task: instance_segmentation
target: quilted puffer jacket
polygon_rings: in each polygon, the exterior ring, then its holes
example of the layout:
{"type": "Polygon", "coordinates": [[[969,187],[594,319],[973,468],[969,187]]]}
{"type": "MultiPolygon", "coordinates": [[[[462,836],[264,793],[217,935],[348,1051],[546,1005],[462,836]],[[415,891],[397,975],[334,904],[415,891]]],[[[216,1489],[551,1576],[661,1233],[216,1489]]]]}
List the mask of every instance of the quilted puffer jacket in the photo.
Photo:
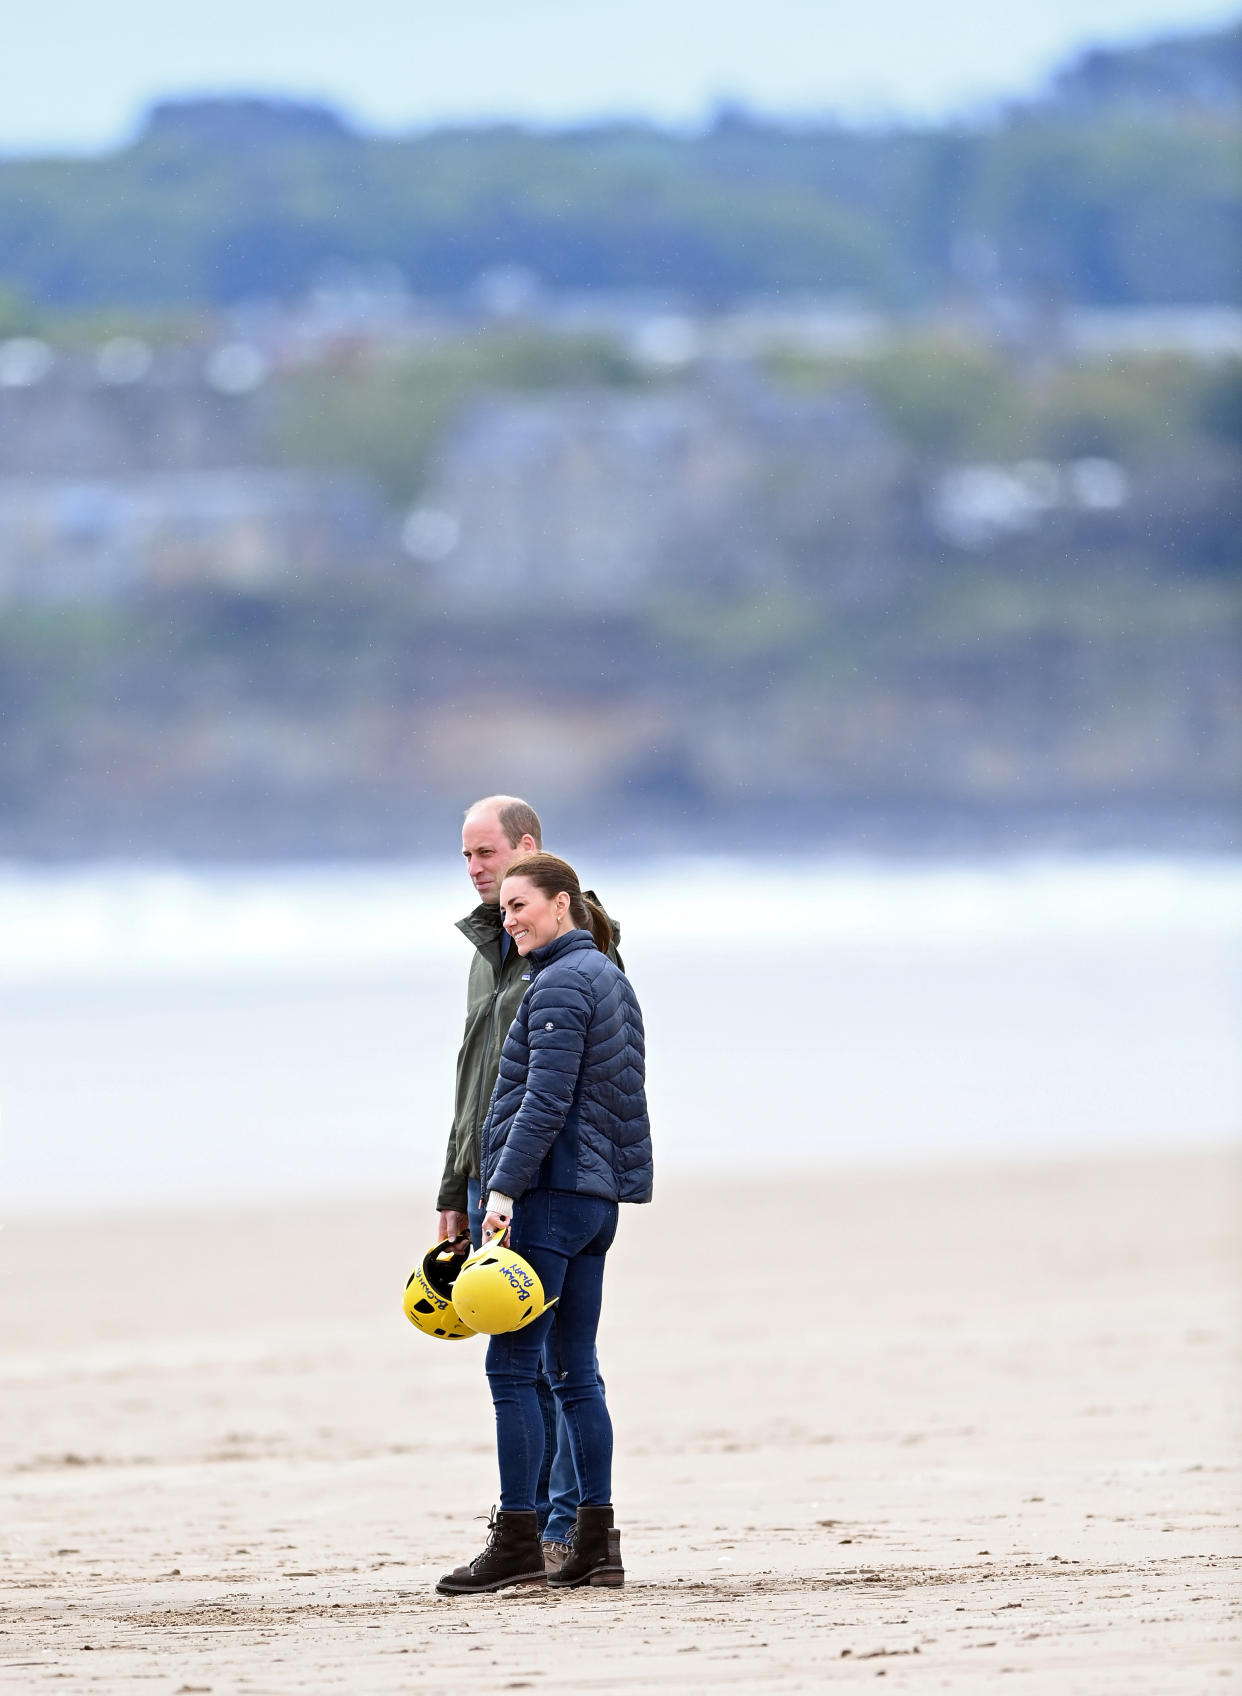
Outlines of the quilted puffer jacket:
{"type": "Polygon", "coordinates": [[[652,1192],[652,1154],[644,1084],[645,1044],[641,1014],[629,980],[596,946],[589,932],[574,929],[528,955],[532,980],[503,1045],[498,1078],[481,1135],[482,1186],[518,1199],[530,1189],[554,1189],[631,1202],[648,1202],[652,1192]]]}
{"type": "MultiPolygon", "coordinates": [[[[475,946],[469,972],[465,1031],[457,1062],[454,1116],[449,1135],[444,1170],[436,1202],[437,1209],[465,1210],[467,1206],[467,1179],[480,1173],[480,1133],[497,1077],[503,1041],[530,980],[530,967],[513,946],[503,953],[500,907],[482,903],[455,927],[475,946]]],[[[610,917],[613,940],[608,954],[625,970],[619,952],[620,926],[610,917]]],[[[599,905],[593,891],[586,892],[599,905]]]]}

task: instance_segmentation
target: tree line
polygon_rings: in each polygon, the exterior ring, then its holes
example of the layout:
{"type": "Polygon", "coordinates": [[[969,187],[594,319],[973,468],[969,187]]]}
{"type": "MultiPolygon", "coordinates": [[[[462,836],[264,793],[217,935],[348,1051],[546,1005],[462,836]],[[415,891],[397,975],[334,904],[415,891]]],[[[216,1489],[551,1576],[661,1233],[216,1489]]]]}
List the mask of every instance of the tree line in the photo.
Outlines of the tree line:
{"type": "Polygon", "coordinates": [[[832,122],[780,122],[725,108],[697,135],[632,123],[602,123],[547,133],[511,126],[458,128],[394,138],[359,134],[327,108],[253,99],[188,100],[157,105],[130,146],[97,157],[0,160],[0,290],[32,313],[108,306],[155,309],[297,296],[331,263],[395,267],[416,294],[451,298],[496,265],[526,265],[557,290],[653,289],[710,304],[773,291],[847,291],[896,308],[911,307],[966,290],[1014,291],[1039,299],[1117,306],[1223,301],[1235,297],[1242,235],[1242,26],[1117,52],[1087,54],[1057,77],[1043,96],[983,122],[864,130],[832,122]]]}

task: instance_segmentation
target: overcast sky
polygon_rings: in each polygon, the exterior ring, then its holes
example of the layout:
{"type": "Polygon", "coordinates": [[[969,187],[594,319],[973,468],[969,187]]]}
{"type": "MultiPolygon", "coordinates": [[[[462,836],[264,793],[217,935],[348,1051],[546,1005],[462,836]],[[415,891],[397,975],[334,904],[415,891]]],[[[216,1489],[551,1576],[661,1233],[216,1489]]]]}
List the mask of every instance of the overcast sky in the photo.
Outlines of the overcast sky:
{"type": "Polygon", "coordinates": [[[918,0],[583,0],[285,0],[6,0],[0,71],[0,150],[8,153],[105,147],[125,139],[154,98],[198,92],[269,92],[325,99],[368,127],[400,131],[441,121],[515,117],[546,123],[615,114],[640,114],[671,121],[694,120],[722,98],[734,98],[767,112],[837,112],[851,117],[940,116],[1034,89],[1051,68],[1087,42],[1118,43],[1227,21],[1240,13],[1237,0],[955,0],[937,6],[918,0]]]}

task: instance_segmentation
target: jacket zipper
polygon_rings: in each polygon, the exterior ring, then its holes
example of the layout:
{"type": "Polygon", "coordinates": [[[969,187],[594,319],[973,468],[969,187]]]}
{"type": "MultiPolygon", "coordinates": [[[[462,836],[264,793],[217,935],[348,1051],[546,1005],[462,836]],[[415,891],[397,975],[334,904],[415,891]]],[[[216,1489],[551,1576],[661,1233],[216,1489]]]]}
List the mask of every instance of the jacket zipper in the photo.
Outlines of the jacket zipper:
{"type": "MultiPolygon", "coordinates": [[[[486,1035],[485,1056],[490,1055],[493,1040],[496,1011],[504,986],[503,978],[504,960],[502,959],[489,1009],[489,1017],[486,1035]]],[[[483,1079],[481,1072],[478,1091],[476,1095],[475,1128],[475,1135],[479,1143],[479,1176],[482,1183],[484,1163],[484,1150],[482,1144],[482,1135],[484,1116],[484,1110],[481,1098],[483,1079]]]]}

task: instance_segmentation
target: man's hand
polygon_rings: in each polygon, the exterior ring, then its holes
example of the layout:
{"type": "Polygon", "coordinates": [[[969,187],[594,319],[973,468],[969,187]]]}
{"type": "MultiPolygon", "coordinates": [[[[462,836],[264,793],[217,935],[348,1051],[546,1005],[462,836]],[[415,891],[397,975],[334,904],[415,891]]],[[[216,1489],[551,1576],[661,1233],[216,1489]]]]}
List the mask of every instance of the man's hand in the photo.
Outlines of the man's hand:
{"type": "Polygon", "coordinates": [[[442,1242],[446,1240],[454,1241],[463,1237],[468,1238],[468,1217],[466,1213],[453,1210],[443,1210],[439,1212],[437,1228],[438,1233],[437,1241],[442,1242]]]}
{"type": "Polygon", "coordinates": [[[486,1243],[495,1238],[496,1246],[503,1246],[509,1227],[510,1221],[509,1216],[495,1212],[488,1212],[483,1222],[482,1229],[482,1241],[486,1243]]]}

